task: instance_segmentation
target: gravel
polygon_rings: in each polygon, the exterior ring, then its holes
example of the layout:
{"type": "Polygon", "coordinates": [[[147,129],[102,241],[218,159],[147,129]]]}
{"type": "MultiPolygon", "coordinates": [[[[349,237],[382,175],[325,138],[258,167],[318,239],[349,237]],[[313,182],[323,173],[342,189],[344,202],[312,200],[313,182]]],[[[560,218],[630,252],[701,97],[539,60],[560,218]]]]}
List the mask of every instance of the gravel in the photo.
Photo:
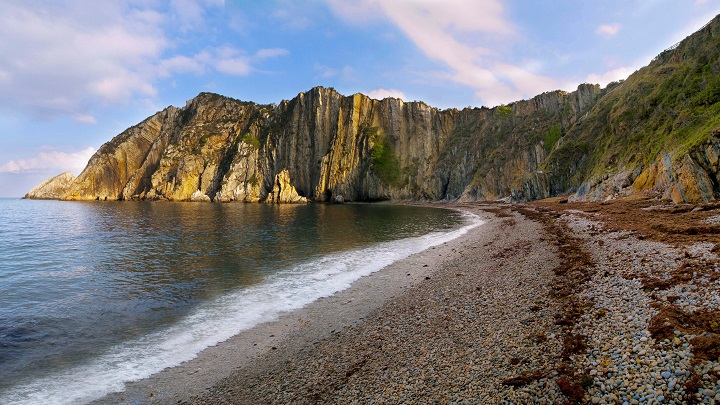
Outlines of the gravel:
{"type": "MultiPolygon", "coordinates": [[[[259,343],[268,349],[250,353],[231,370],[223,369],[199,387],[191,384],[190,395],[176,395],[179,389],[150,384],[141,395],[113,398],[113,402],[284,404],[327,403],[357,404],[372,403],[529,403],[550,404],[566,402],[563,379],[583,382],[579,402],[597,404],[647,404],[720,403],[720,359],[697,359],[693,345],[696,334],[692,328],[677,327],[664,339],[655,339],[649,328],[661,309],[670,306],[684,312],[715,311],[720,307],[720,270],[712,264],[718,260],[712,242],[678,246],[645,240],[631,232],[606,229],[600,214],[573,210],[547,216],[568,230],[594,264],[589,279],[572,292],[583,309],[569,327],[556,325],[556,317],[565,310],[551,293],[562,261],[560,248],[544,226],[507,205],[457,204],[455,208],[480,214],[487,223],[463,237],[421,253],[361,281],[350,290],[313,305],[318,308],[292,316],[293,330],[274,329],[279,337],[259,343]],[[567,355],[563,346],[568,336],[584,336],[584,347],[567,355]],[[677,279],[676,274],[684,266],[691,269],[691,278],[677,279]],[[663,287],[649,288],[648,280],[667,282],[663,287]],[[150,394],[165,391],[164,396],[150,394]]],[[[231,346],[219,346],[215,359],[245,349],[253,341],[240,339],[231,346]]],[[[214,359],[203,368],[213,370],[214,359]]],[[[525,206],[537,213],[543,210],[525,206]]]]}
{"type": "MultiPolygon", "coordinates": [[[[553,247],[545,241],[541,226],[520,216],[488,216],[487,223],[468,236],[437,249],[440,256],[429,279],[382,306],[364,323],[344,330],[304,351],[281,356],[274,360],[263,359],[260,373],[249,367],[239,371],[190,402],[195,403],[560,403],[566,400],[555,383],[555,364],[561,350],[559,326],[554,325],[555,306],[548,294],[552,271],[558,263],[553,247]],[[529,383],[519,386],[503,384],[507,379],[537,373],[529,383]],[[268,368],[267,362],[276,364],[268,368]]],[[[478,211],[478,206],[464,206],[465,210],[478,211]]]]}

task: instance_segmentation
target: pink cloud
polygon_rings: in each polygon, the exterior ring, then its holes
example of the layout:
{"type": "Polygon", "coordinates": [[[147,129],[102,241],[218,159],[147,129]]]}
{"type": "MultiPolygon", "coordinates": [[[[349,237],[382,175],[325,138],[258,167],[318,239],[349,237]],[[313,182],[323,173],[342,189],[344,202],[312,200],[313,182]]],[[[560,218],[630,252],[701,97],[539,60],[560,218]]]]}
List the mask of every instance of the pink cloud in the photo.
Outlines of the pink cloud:
{"type": "Polygon", "coordinates": [[[12,160],[4,164],[0,165],[0,173],[15,173],[47,170],[64,171],[71,171],[77,175],[86,165],[90,158],[96,151],[93,147],[89,147],[80,151],[68,153],[59,151],[41,152],[35,157],[24,159],[12,160]]]}
{"type": "Polygon", "coordinates": [[[616,23],[614,24],[610,24],[600,25],[595,31],[595,33],[602,35],[610,36],[614,36],[618,34],[620,31],[622,27],[620,24],[616,23]]]}
{"type": "Polygon", "coordinates": [[[534,95],[540,92],[555,89],[562,84],[551,78],[534,73],[533,68],[514,65],[504,60],[505,51],[512,42],[519,39],[520,35],[506,15],[503,3],[498,0],[447,0],[442,2],[401,0],[393,1],[366,0],[352,3],[335,0],[327,0],[336,14],[351,22],[365,21],[370,18],[372,13],[381,15],[392,22],[429,58],[443,63],[449,70],[441,77],[472,87],[477,97],[485,103],[505,103],[534,95]]]}

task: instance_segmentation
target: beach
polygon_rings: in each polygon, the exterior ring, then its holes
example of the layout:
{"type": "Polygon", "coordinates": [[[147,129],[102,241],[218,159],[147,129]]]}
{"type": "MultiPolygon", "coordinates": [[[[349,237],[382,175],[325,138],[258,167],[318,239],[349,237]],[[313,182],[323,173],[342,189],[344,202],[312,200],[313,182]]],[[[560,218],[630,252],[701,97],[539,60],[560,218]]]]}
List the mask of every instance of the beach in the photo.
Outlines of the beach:
{"type": "Polygon", "coordinates": [[[709,205],[678,209],[650,199],[609,204],[568,204],[562,198],[530,204],[516,205],[474,203],[441,205],[479,215],[486,223],[449,242],[410,256],[354,283],[352,287],[242,333],[201,353],[198,358],[127,386],[124,392],[107,396],[98,403],[561,403],[676,403],[691,402],[712,403],[718,399],[718,290],[718,271],[715,250],[718,207],[709,205]]]}

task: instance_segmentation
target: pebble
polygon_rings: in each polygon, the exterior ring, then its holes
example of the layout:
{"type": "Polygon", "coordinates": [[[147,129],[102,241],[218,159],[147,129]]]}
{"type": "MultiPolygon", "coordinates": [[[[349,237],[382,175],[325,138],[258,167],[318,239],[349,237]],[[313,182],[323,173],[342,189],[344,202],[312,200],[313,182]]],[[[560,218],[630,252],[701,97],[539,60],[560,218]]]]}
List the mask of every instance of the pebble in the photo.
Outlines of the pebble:
{"type": "MultiPolygon", "coordinates": [[[[692,354],[689,342],[692,337],[676,329],[669,341],[657,342],[650,337],[647,327],[658,311],[650,305],[654,300],[642,288],[641,280],[636,275],[647,270],[654,277],[663,274],[670,278],[670,272],[683,264],[682,251],[657,242],[641,241],[620,232],[594,236],[584,232],[591,225],[598,227],[598,223],[577,215],[564,215],[578,236],[588,241],[585,245],[591,252],[597,267],[597,273],[585,286],[585,295],[594,308],[603,308],[606,315],[600,318],[588,313],[575,327],[576,332],[588,336],[588,349],[586,357],[579,360],[579,369],[588,368],[599,371],[592,375],[596,384],[591,390],[593,397],[604,398],[609,403],[611,393],[629,404],[650,403],[684,403],[684,384],[690,377],[692,354]],[[601,239],[603,244],[592,242],[601,239]]],[[[706,297],[717,295],[719,284],[702,291],[694,285],[681,291],[655,291],[658,300],[671,295],[684,297],[675,303],[692,302],[696,305],[706,302],[709,309],[719,301],[706,297]]],[[[702,392],[705,397],[714,399],[718,392],[711,390],[716,386],[704,370],[702,392]]],[[[714,245],[708,244],[702,248],[708,252],[714,245]]],[[[711,362],[708,371],[713,369],[719,362],[711,362]]]]}
{"type": "MultiPolygon", "coordinates": [[[[439,269],[425,283],[422,290],[410,290],[407,301],[389,301],[398,307],[380,311],[391,322],[376,331],[370,322],[321,344],[305,358],[295,359],[300,365],[285,362],[263,383],[251,378],[241,381],[229,380],[226,390],[246,402],[265,403],[304,403],[321,391],[323,403],[563,403],[567,401],[556,385],[557,374],[550,358],[558,358],[565,332],[554,324],[552,302],[548,297],[547,280],[554,279],[533,247],[524,252],[523,260],[515,267],[507,266],[507,257],[490,256],[469,265],[470,254],[453,265],[454,255],[443,255],[433,267],[439,269]],[[545,377],[521,387],[509,387],[501,384],[502,379],[538,369],[554,370],[545,377]],[[473,280],[472,293],[455,276],[459,270],[468,276],[463,280],[473,280]],[[540,331],[548,340],[541,344],[523,337],[540,331]],[[483,273],[476,270],[483,267],[506,270],[501,274],[483,273]],[[359,359],[362,365],[349,378],[346,374],[359,359]],[[534,274],[523,269],[532,263],[541,270],[534,274]],[[531,305],[543,305],[543,311],[527,313],[531,305]],[[242,386],[258,390],[246,398],[242,386]],[[524,287],[516,288],[520,277],[524,287]],[[542,289],[534,292],[529,286],[542,289]]],[[[693,371],[703,377],[700,393],[705,403],[720,402],[720,394],[711,376],[720,369],[718,360],[696,365],[692,355],[691,336],[677,329],[668,340],[657,341],[649,335],[648,326],[658,310],[651,305],[675,296],[675,304],[687,310],[720,307],[720,282],[675,286],[666,290],[644,291],[641,276],[668,277],[684,262],[683,250],[657,242],[639,240],[627,232],[590,232],[589,229],[603,229],[602,224],[583,215],[570,213],[561,216],[595,262],[595,272],[579,294],[590,306],[573,327],[573,332],[587,336],[587,351],[571,356],[568,362],[573,370],[587,370],[592,383],[581,403],[608,404],[685,403],[684,387],[693,371]]],[[[515,233],[499,232],[472,245],[485,246],[493,238],[493,248],[508,246],[515,233]]],[[[229,403],[219,389],[220,397],[198,397],[193,403],[229,403]]],[[[705,244],[692,250],[693,258],[709,253],[714,244],[705,244]]],[[[527,238],[541,244],[539,227],[535,232],[524,232],[527,238]]],[[[518,228],[529,225],[518,219],[518,228]]]]}

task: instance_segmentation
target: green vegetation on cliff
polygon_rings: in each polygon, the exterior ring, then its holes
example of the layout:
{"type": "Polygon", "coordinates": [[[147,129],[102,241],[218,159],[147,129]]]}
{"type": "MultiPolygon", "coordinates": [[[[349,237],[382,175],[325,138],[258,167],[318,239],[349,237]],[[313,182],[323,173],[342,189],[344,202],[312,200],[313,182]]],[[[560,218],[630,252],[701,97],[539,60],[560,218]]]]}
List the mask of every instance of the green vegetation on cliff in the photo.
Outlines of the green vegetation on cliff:
{"type": "Polygon", "coordinates": [[[556,123],[552,125],[550,129],[545,133],[543,141],[544,141],[544,147],[546,152],[550,152],[553,147],[561,137],[563,131],[561,125],[556,123]]]}
{"type": "MultiPolygon", "coordinates": [[[[717,19],[681,43],[676,48],[665,51],[659,55],[647,66],[634,73],[625,81],[616,85],[604,96],[582,121],[568,132],[568,137],[579,143],[592,145],[587,156],[585,174],[598,176],[604,173],[626,170],[633,167],[649,165],[665,153],[680,158],[691,149],[707,141],[713,129],[720,128],[720,26],[717,19]]],[[[553,157],[553,161],[565,160],[566,156],[553,157]]]]}
{"type": "Polygon", "coordinates": [[[376,175],[383,181],[389,185],[394,186],[401,186],[401,172],[400,163],[394,148],[387,136],[381,135],[378,128],[372,127],[364,130],[372,143],[370,155],[373,165],[373,169],[376,175]]]}
{"type": "Polygon", "coordinates": [[[259,149],[260,147],[260,141],[250,133],[245,133],[242,138],[242,141],[255,149],[259,149]]]}

